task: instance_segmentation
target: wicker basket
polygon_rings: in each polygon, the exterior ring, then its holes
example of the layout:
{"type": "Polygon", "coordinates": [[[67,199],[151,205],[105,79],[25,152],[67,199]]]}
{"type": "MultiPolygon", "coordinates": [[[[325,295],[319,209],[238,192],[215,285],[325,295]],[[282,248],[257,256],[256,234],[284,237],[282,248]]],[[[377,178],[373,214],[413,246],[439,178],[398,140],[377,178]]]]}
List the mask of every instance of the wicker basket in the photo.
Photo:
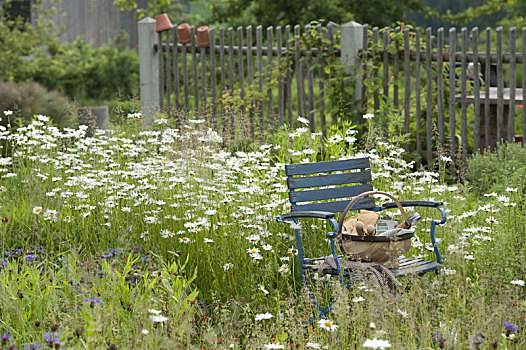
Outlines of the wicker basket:
{"type": "Polygon", "coordinates": [[[374,262],[390,268],[398,268],[399,264],[398,257],[407,253],[411,246],[411,242],[414,232],[410,232],[406,234],[394,237],[378,236],[361,236],[342,232],[346,215],[359,200],[364,197],[375,194],[381,194],[390,198],[394,201],[401,213],[404,223],[408,218],[400,202],[392,195],[388,193],[379,191],[365,192],[353,198],[346,207],[341,216],[339,223],[339,231],[336,239],[341,252],[346,256],[353,260],[368,262],[374,262]]]}

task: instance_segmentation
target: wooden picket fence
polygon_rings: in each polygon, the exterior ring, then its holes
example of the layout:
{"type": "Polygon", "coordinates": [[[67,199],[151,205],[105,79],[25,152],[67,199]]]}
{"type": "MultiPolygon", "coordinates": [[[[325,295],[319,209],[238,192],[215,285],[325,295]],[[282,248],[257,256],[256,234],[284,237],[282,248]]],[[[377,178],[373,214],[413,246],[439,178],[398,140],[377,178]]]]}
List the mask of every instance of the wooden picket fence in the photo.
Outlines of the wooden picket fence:
{"type": "Polygon", "coordinates": [[[367,113],[384,114],[388,111],[403,115],[403,132],[409,136],[412,147],[409,151],[415,152],[430,164],[441,153],[465,160],[467,155],[502,142],[526,139],[526,110],[522,108],[522,115],[516,116],[517,106],[521,107],[526,91],[518,88],[517,80],[526,81],[526,69],[521,69],[526,52],[526,27],[522,29],[521,52],[517,52],[517,35],[515,27],[509,31],[509,40],[503,40],[504,30],[487,28],[481,36],[477,28],[460,30],[460,40],[456,28],[449,29],[447,38],[442,27],[434,34],[431,29],[388,28],[380,29],[352,23],[322,27],[266,27],[266,42],[262,26],[255,27],[255,44],[253,40],[253,28],[210,28],[210,47],[197,47],[194,38],[195,28],[191,27],[191,43],[179,44],[176,29],[155,34],[153,20],[147,19],[139,22],[139,45],[141,69],[141,100],[145,114],[161,110],[170,113],[177,110],[210,118],[209,125],[227,130],[234,136],[235,130],[248,130],[240,136],[256,138],[272,131],[285,123],[293,128],[298,115],[308,118],[312,132],[324,132],[334,119],[326,109],[330,97],[325,92],[328,80],[322,62],[312,60],[320,54],[339,57],[356,84],[354,102],[359,108],[349,113],[349,118],[358,123],[363,122],[361,115],[367,113]],[[322,30],[331,44],[325,48],[310,47],[300,38],[305,32],[322,30]],[[227,107],[234,95],[247,114],[240,118],[227,107]],[[269,86],[275,66],[285,71],[279,76],[277,84],[269,86]],[[374,91],[365,91],[363,79],[374,82],[374,91]],[[254,93],[259,94],[257,100],[249,97],[254,93]],[[145,39],[141,40],[141,22],[145,39]],[[522,122],[522,133],[516,131],[522,122]]]}

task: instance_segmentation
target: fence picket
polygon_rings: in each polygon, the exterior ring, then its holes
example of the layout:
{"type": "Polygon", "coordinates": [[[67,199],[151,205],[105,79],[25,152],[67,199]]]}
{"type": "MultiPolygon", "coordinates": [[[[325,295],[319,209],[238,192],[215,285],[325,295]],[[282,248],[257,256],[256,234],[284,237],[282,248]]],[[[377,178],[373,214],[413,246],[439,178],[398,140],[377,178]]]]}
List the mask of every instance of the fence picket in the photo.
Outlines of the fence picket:
{"type": "MultiPolygon", "coordinates": [[[[202,103],[202,107],[203,117],[207,117],[205,111],[206,111],[207,107],[207,89],[206,68],[206,48],[204,47],[200,47],[201,69],[201,87],[202,103]]],[[[207,126],[209,122],[208,117],[206,121],[207,122],[207,126]]]]}
{"type": "MultiPolygon", "coordinates": [[[[164,79],[164,71],[163,56],[161,48],[160,47],[157,49],[161,52],[158,56],[159,62],[158,61],[159,71],[159,81],[162,83],[158,85],[160,86],[159,87],[160,105],[161,109],[164,109],[164,83],[163,85],[164,79]]],[[[163,42],[163,32],[158,32],[158,41],[159,45],[163,42]]]]}
{"type": "Polygon", "coordinates": [[[502,143],[504,136],[504,105],[503,100],[504,78],[503,68],[502,53],[502,36],[503,28],[499,26],[496,31],[497,35],[496,40],[497,64],[497,143],[502,143]]]}
{"type": "Polygon", "coordinates": [[[185,110],[188,114],[189,108],[189,89],[187,59],[187,45],[183,43],[182,52],[182,59],[183,81],[184,97],[185,105],[185,110]]]}
{"type": "MultiPolygon", "coordinates": [[[[307,54],[306,67],[307,75],[308,103],[309,119],[310,123],[309,124],[311,132],[315,132],[314,109],[314,100],[313,95],[314,91],[313,84],[313,80],[312,57],[312,53],[310,44],[306,44],[307,54]]],[[[308,38],[310,38],[312,34],[311,33],[312,28],[308,24],[305,28],[305,32],[308,38]]]]}
{"type": "Polygon", "coordinates": [[[294,26],[295,50],[295,67],[296,75],[297,95],[297,99],[298,111],[300,116],[305,117],[304,108],[304,101],[303,78],[301,62],[300,58],[301,58],[300,52],[301,48],[301,30],[299,25],[294,26]]]}
{"type": "MultiPolygon", "coordinates": [[[[399,73],[400,69],[399,64],[399,55],[398,53],[400,52],[399,43],[396,39],[393,45],[395,45],[395,49],[397,54],[394,55],[394,60],[393,83],[393,106],[395,110],[398,110],[399,106],[399,73]]],[[[395,32],[396,33],[400,32],[400,27],[398,26],[394,28],[395,32]]]]}
{"type": "MultiPolygon", "coordinates": [[[[372,75],[373,73],[373,80],[375,85],[375,89],[373,93],[373,108],[376,113],[379,109],[380,102],[379,101],[379,69],[375,63],[373,69],[372,75]]],[[[373,27],[372,32],[372,41],[373,45],[372,54],[372,58],[375,60],[378,54],[379,32],[379,27],[373,27]]]]}
{"type": "Polygon", "coordinates": [[[463,27],[461,30],[462,43],[461,50],[461,132],[462,150],[461,157],[462,167],[462,171],[465,171],[465,165],[467,154],[467,108],[466,104],[467,82],[467,77],[466,73],[467,67],[467,40],[468,42],[467,28],[463,27]]]}
{"type": "MultiPolygon", "coordinates": [[[[326,138],[326,119],[325,114],[324,91],[325,69],[324,61],[320,59],[319,65],[318,71],[319,70],[318,76],[319,98],[319,108],[321,128],[322,136],[326,138]]],[[[321,25],[318,25],[317,28],[318,35],[323,35],[321,25]]]]}
{"type": "MultiPolygon", "coordinates": [[[[263,83],[262,60],[262,26],[257,26],[256,31],[257,58],[258,83],[258,91],[261,97],[263,87],[263,83]]],[[[260,139],[263,139],[264,126],[263,105],[263,101],[258,102],[259,116],[260,139]]]]}
{"type": "Polygon", "coordinates": [[[451,171],[454,175],[456,173],[456,169],[455,160],[456,156],[455,137],[456,122],[455,117],[455,79],[456,81],[455,72],[455,62],[456,40],[456,30],[454,27],[449,29],[449,99],[449,135],[450,155],[453,160],[451,163],[451,171]]]}
{"type": "Polygon", "coordinates": [[[268,115],[267,119],[270,127],[270,130],[275,131],[275,125],[273,105],[272,79],[272,59],[273,37],[273,27],[267,27],[267,77],[268,87],[267,91],[268,105],[268,115]]]}
{"type": "Polygon", "coordinates": [[[487,27],[486,30],[486,49],[485,72],[485,90],[484,115],[485,147],[489,149],[490,143],[490,92],[491,62],[490,56],[491,50],[491,28],[487,27]]]}
{"type": "MultiPolygon", "coordinates": [[[[404,72],[405,80],[404,103],[405,108],[404,115],[404,133],[409,134],[410,122],[411,121],[410,112],[411,102],[410,104],[411,96],[411,86],[410,53],[409,28],[405,27],[403,32],[404,38],[404,72]]],[[[406,143],[406,151],[409,151],[409,143],[406,143]]]]}
{"type": "Polygon", "coordinates": [[[442,153],[445,148],[444,140],[445,138],[444,125],[444,119],[445,114],[444,107],[444,74],[443,76],[444,68],[443,60],[444,38],[444,28],[439,28],[437,32],[437,102],[438,130],[438,136],[439,144],[438,148],[442,153]]]}
{"type": "Polygon", "coordinates": [[[278,125],[279,127],[283,126],[284,122],[284,82],[282,78],[281,72],[282,60],[282,29],[279,25],[276,29],[276,35],[277,57],[277,66],[279,74],[278,81],[278,125]]]}
{"type": "MultiPolygon", "coordinates": [[[[368,24],[364,24],[362,34],[362,45],[363,51],[359,55],[359,59],[362,67],[363,75],[361,78],[362,80],[366,78],[368,74],[368,66],[367,62],[368,50],[368,44],[369,40],[368,35],[368,28],[369,28],[368,24]]],[[[367,110],[368,102],[368,98],[362,98],[362,104],[361,109],[362,115],[367,110]]],[[[367,94],[367,86],[364,84],[362,84],[362,97],[365,97],[367,94]]],[[[359,118],[357,122],[362,123],[365,121],[363,118],[359,118]]]]}
{"type": "Polygon", "coordinates": [[[476,27],[472,29],[473,51],[473,73],[472,77],[474,89],[474,152],[478,152],[481,147],[480,142],[480,90],[479,66],[478,47],[478,28],[476,27]]]}
{"type": "MultiPolygon", "coordinates": [[[[228,45],[229,67],[229,86],[230,94],[233,98],[234,94],[235,67],[234,54],[234,37],[233,28],[229,27],[227,30],[228,34],[228,45]]],[[[232,141],[235,137],[235,114],[233,110],[230,110],[229,113],[230,114],[229,123],[230,134],[232,141]]]]}
{"type": "Polygon", "coordinates": [[[216,114],[217,106],[216,80],[216,72],[215,57],[216,59],[215,47],[215,26],[210,29],[210,41],[211,45],[210,56],[210,75],[211,97],[211,105],[212,125],[215,131],[217,128],[217,118],[216,114]]]}
{"type": "Polygon", "coordinates": [[[430,165],[432,164],[433,154],[432,137],[432,71],[431,67],[432,55],[432,29],[427,27],[426,32],[426,70],[427,74],[426,79],[426,94],[427,98],[426,103],[426,154],[427,164],[430,165]]]}
{"type": "Polygon", "coordinates": [[[514,138],[515,130],[515,114],[516,74],[516,28],[512,27],[510,30],[510,50],[511,60],[509,68],[509,81],[510,93],[508,121],[507,140],[509,142],[513,142],[514,138]]]}
{"type": "Polygon", "coordinates": [[[220,111],[221,116],[221,120],[223,131],[225,128],[226,121],[225,114],[225,108],[223,100],[223,95],[225,91],[226,84],[225,63],[225,31],[223,27],[220,27],[220,45],[219,43],[220,49],[220,86],[219,99],[221,107],[220,111]]]}
{"type": "Polygon", "coordinates": [[[389,44],[389,39],[388,27],[384,28],[383,39],[383,78],[382,82],[383,86],[383,97],[384,103],[388,103],[389,89],[389,54],[387,49],[389,44]]]}
{"type": "MultiPolygon", "coordinates": [[[[416,142],[417,154],[421,157],[423,157],[422,149],[421,134],[421,101],[420,97],[421,89],[421,74],[420,70],[421,58],[420,35],[421,31],[420,27],[416,27],[415,46],[416,57],[415,68],[415,95],[416,99],[415,103],[416,113],[416,142]]],[[[428,67],[428,70],[431,70],[431,67],[428,67]]],[[[417,164],[420,165],[420,159],[417,164]]]]}
{"type": "Polygon", "coordinates": [[[195,34],[195,26],[191,26],[191,46],[192,62],[192,66],[194,85],[194,106],[196,117],[199,113],[199,82],[197,66],[197,62],[195,34]]]}
{"type": "Polygon", "coordinates": [[[239,26],[237,29],[238,39],[238,53],[237,51],[238,59],[238,81],[241,99],[243,100],[245,96],[244,81],[244,73],[243,50],[243,27],[239,26]]]}
{"type": "MultiPolygon", "coordinates": [[[[166,50],[166,97],[167,95],[166,102],[166,109],[169,117],[171,114],[171,71],[170,69],[171,67],[170,50],[166,50]]],[[[170,33],[168,30],[166,33],[166,46],[170,48],[170,33]]]]}
{"type": "Polygon", "coordinates": [[[292,72],[290,66],[290,62],[292,62],[292,58],[290,45],[290,25],[285,26],[285,44],[287,56],[286,57],[288,64],[286,75],[286,86],[285,90],[287,111],[289,128],[290,130],[292,127],[293,118],[292,111],[292,72]]]}
{"type": "MultiPolygon", "coordinates": [[[[251,49],[247,51],[247,82],[248,88],[252,89],[253,77],[253,60],[252,51],[251,49]]],[[[251,138],[254,138],[255,134],[255,124],[254,107],[253,102],[250,102],[249,110],[249,114],[250,132],[251,138]]],[[[246,29],[247,45],[248,48],[252,48],[252,26],[248,26],[246,29]]]]}
{"type": "Polygon", "coordinates": [[[175,108],[176,110],[180,109],[179,99],[180,89],[179,72],[178,51],[177,46],[178,42],[177,29],[176,31],[177,25],[178,24],[174,24],[174,29],[172,30],[173,34],[173,41],[174,45],[173,50],[173,57],[174,91],[175,96],[174,100],[175,108]]]}

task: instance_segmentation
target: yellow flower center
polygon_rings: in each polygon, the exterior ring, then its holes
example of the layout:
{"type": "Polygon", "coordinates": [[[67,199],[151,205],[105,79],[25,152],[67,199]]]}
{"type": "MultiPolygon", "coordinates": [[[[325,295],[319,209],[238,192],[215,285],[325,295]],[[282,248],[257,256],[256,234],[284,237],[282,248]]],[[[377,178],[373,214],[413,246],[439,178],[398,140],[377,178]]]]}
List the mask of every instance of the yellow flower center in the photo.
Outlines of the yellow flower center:
{"type": "Polygon", "coordinates": [[[324,325],[325,323],[325,326],[330,327],[332,327],[332,323],[329,321],[325,321],[324,325]]]}

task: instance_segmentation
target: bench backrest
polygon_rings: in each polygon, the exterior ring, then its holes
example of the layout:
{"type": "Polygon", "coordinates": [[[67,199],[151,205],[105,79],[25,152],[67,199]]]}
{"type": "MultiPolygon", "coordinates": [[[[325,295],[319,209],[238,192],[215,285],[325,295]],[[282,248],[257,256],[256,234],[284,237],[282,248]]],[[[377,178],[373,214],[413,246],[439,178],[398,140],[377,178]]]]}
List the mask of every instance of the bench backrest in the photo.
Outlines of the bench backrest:
{"type": "MultiPolygon", "coordinates": [[[[299,164],[290,164],[285,166],[289,191],[289,198],[291,205],[291,211],[319,211],[342,212],[352,197],[364,192],[373,190],[369,158],[364,158],[299,164]]],[[[374,197],[365,197],[356,204],[353,209],[371,209],[375,207],[374,197]]]]}

